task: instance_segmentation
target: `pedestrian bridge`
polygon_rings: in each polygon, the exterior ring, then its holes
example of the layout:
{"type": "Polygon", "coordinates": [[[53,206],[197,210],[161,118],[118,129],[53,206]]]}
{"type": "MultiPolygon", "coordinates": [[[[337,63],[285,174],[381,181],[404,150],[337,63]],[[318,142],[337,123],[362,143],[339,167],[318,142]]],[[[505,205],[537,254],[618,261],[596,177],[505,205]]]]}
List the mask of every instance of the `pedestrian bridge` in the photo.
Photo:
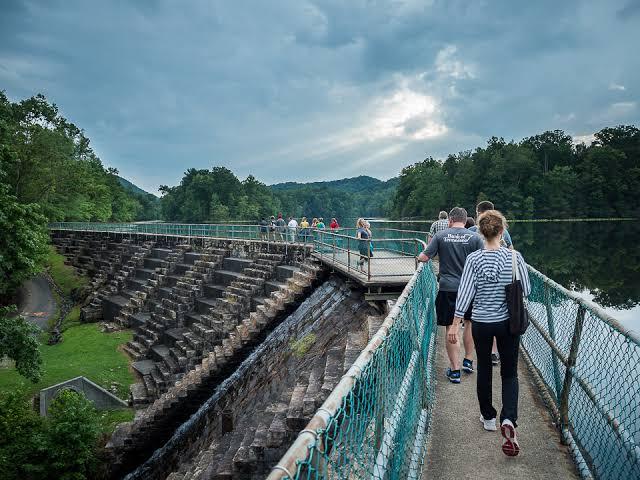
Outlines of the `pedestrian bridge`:
{"type": "MultiPolygon", "coordinates": [[[[435,325],[434,299],[437,286],[430,264],[418,268],[382,327],[270,475],[269,480],[288,478],[475,478],[573,478],[640,479],[640,339],[596,306],[583,300],[529,266],[532,292],[527,302],[532,324],[522,338],[521,356],[527,368],[520,367],[521,376],[519,428],[522,454],[514,459],[502,455],[498,435],[485,432],[480,424],[473,377],[467,377],[461,387],[447,383],[443,376],[444,362],[435,325]]],[[[494,399],[499,395],[499,380],[494,380],[494,399]]]]}
{"type": "MultiPolygon", "coordinates": [[[[439,338],[435,321],[434,301],[437,285],[432,264],[416,264],[415,255],[422,247],[422,233],[374,230],[373,255],[364,269],[358,268],[359,248],[351,230],[336,232],[296,232],[292,242],[307,244],[314,257],[366,287],[408,283],[378,331],[271,472],[269,480],[343,478],[355,479],[438,478],[565,478],[640,479],[640,338],[601,310],[529,267],[533,291],[526,303],[532,322],[521,342],[519,435],[522,452],[517,458],[507,458],[501,452],[499,435],[484,431],[479,421],[473,376],[464,377],[462,385],[450,385],[444,377],[443,338],[439,338]]],[[[245,241],[280,241],[263,237],[256,226],[149,224],[52,224],[52,230],[94,231],[117,235],[172,235],[186,238],[220,238],[245,241]]],[[[499,398],[499,378],[494,378],[494,399],[499,398]]]]}

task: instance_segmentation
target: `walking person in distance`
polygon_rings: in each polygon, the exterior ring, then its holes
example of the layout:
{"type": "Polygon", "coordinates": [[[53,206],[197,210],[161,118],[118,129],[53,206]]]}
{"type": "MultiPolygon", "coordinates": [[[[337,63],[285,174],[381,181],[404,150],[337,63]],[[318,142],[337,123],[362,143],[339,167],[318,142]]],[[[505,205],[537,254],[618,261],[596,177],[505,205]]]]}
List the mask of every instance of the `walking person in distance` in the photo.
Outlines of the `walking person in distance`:
{"type": "Polygon", "coordinates": [[[358,266],[364,273],[365,269],[364,267],[365,261],[368,265],[370,254],[370,230],[366,226],[365,220],[363,218],[359,218],[356,223],[356,237],[358,240],[358,249],[360,256],[358,262],[358,266]]]}
{"type": "Polygon", "coordinates": [[[468,255],[460,283],[453,326],[448,332],[448,343],[456,344],[458,340],[458,325],[473,300],[472,329],[477,358],[477,394],[481,414],[480,419],[485,429],[491,431],[496,431],[496,416],[497,412],[492,403],[492,376],[491,353],[493,338],[497,339],[497,347],[501,358],[500,371],[502,382],[502,409],[500,414],[501,430],[503,437],[503,452],[509,456],[517,456],[520,450],[516,434],[519,390],[517,368],[519,343],[520,339],[519,335],[512,335],[510,329],[505,287],[512,283],[514,277],[521,279],[523,295],[528,296],[531,289],[526,265],[520,253],[501,245],[501,239],[506,227],[506,220],[500,212],[491,209],[480,216],[477,223],[480,231],[485,240],[485,248],[468,255]],[[517,272],[512,269],[515,261],[517,272]]]}
{"type": "MultiPolygon", "coordinates": [[[[448,334],[453,327],[457,329],[461,319],[454,320],[456,301],[460,280],[468,255],[483,248],[483,243],[479,235],[471,232],[464,227],[467,219],[467,211],[460,207],[454,207],[448,215],[449,228],[437,232],[428,244],[427,249],[418,256],[418,260],[424,262],[438,255],[440,263],[440,271],[439,288],[435,303],[437,319],[437,324],[445,327],[448,334]]],[[[453,383],[460,383],[461,379],[459,355],[459,345],[446,343],[447,354],[449,358],[450,366],[446,373],[449,380],[453,383]]],[[[473,341],[471,335],[470,321],[466,320],[463,342],[465,350],[465,355],[462,365],[463,370],[468,373],[473,373],[473,341]]]]}
{"type": "Polygon", "coordinates": [[[430,242],[434,235],[440,231],[444,230],[449,227],[448,215],[446,211],[440,211],[439,214],[439,219],[431,224],[430,230],[428,234],[428,242],[430,242]]]}

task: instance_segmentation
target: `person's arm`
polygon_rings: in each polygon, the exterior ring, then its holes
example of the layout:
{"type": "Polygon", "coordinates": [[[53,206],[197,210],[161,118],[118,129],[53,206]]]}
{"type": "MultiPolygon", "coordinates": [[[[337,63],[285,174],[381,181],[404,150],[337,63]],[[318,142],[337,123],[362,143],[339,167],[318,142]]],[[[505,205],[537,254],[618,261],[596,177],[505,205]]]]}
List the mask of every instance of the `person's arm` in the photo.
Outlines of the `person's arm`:
{"type": "Polygon", "coordinates": [[[448,332],[448,342],[455,344],[458,340],[458,331],[460,323],[463,321],[464,315],[468,309],[476,294],[477,287],[476,278],[474,274],[472,262],[467,260],[465,264],[458,290],[454,317],[452,325],[448,332]]]}
{"type": "Polygon", "coordinates": [[[438,252],[438,237],[434,236],[431,241],[428,245],[425,251],[424,251],[418,255],[418,261],[423,262],[428,262],[432,258],[436,256],[438,252]]]}
{"type": "Polygon", "coordinates": [[[508,230],[505,229],[503,233],[503,238],[507,247],[512,250],[513,250],[513,243],[510,235],[508,231],[508,230]]]}
{"type": "Polygon", "coordinates": [[[429,232],[427,236],[427,243],[430,243],[434,236],[435,228],[436,223],[434,221],[431,225],[429,232]]]}

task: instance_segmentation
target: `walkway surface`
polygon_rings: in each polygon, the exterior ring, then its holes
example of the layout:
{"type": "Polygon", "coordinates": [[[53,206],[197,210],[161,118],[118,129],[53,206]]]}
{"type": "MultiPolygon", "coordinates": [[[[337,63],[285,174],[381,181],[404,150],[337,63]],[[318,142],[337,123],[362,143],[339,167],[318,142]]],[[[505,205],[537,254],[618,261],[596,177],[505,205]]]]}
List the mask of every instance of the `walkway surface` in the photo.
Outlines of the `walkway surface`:
{"type": "Polygon", "coordinates": [[[37,326],[43,330],[47,329],[49,320],[54,314],[56,310],[56,302],[52,294],[49,284],[45,278],[41,276],[37,276],[25,282],[20,289],[19,294],[19,312],[27,321],[37,326]]]}
{"type": "MultiPolygon", "coordinates": [[[[518,431],[521,450],[519,457],[509,458],[502,453],[500,432],[486,432],[479,420],[479,410],[476,394],[476,376],[463,374],[462,383],[457,385],[449,382],[443,374],[448,364],[444,343],[444,336],[441,330],[438,337],[436,400],[431,436],[423,473],[424,479],[485,479],[489,480],[512,479],[579,479],[578,475],[566,447],[560,444],[560,437],[552,425],[551,420],[538,395],[535,391],[526,367],[521,358],[519,366],[520,387],[518,431]]],[[[500,410],[500,383],[499,366],[494,368],[493,383],[493,397],[495,409],[500,410]]]]}

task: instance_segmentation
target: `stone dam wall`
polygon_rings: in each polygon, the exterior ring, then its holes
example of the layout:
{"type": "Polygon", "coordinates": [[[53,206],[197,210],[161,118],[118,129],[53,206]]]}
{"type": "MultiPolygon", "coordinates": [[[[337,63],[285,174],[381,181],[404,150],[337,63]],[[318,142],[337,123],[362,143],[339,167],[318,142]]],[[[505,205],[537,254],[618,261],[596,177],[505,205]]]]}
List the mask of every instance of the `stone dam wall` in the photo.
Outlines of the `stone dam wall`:
{"type": "Polygon", "coordinates": [[[130,403],[138,409],[135,420],[119,426],[105,449],[108,478],[243,479],[264,478],[360,353],[383,319],[380,313],[363,300],[363,293],[323,270],[312,258],[308,248],[263,242],[178,238],[54,232],[53,241],[71,264],[91,277],[93,292],[82,313],[85,321],[102,321],[105,331],[132,327],[135,338],[125,348],[140,379],[131,389],[130,403]]]}

